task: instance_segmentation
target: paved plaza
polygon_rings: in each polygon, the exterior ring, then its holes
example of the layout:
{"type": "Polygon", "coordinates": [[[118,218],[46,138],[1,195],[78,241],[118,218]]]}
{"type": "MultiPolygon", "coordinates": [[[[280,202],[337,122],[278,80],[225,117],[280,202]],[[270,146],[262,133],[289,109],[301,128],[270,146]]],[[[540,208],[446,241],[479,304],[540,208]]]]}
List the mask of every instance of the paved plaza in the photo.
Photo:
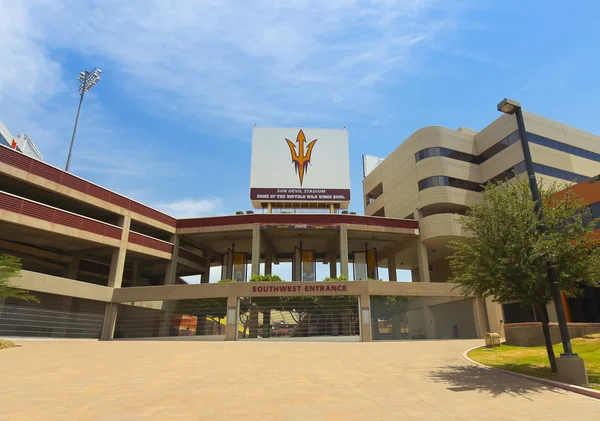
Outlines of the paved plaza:
{"type": "Polygon", "coordinates": [[[599,420],[600,401],[499,372],[478,368],[462,360],[462,352],[482,341],[427,341],[366,343],[246,342],[112,341],[46,341],[18,341],[22,347],[0,350],[2,377],[0,384],[0,420],[84,421],[153,420],[243,421],[262,420],[310,421],[333,420],[523,420],[599,420]]]}

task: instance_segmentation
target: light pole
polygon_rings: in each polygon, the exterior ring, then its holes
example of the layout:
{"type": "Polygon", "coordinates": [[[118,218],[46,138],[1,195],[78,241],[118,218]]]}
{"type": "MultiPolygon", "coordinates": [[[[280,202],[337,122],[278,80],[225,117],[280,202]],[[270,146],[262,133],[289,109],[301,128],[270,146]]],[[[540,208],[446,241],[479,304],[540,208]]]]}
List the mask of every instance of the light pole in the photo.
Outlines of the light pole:
{"type": "MultiPolygon", "coordinates": [[[[535,175],[528,141],[523,118],[521,106],[519,102],[506,98],[498,104],[497,110],[509,115],[515,115],[517,122],[518,130],[523,152],[525,165],[536,212],[538,216],[538,228],[541,235],[545,234],[547,230],[544,217],[541,199],[535,175]]],[[[548,277],[550,284],[552,296],[556,311],[560,334],[564,352],[561,356],[578,356],[573,353],[566,319],[560,291],[556,269],[554,263],[550,259],[547,263],[548,269],[548,277]]]]}
{"type": "Polygon", "coordinates": [[[80,83],[79,87],[80,99],[77,113],[73,132],[66,164],[65,171],[69,171],[70,162],[79,118],[81,107],[85,93],[87,93],[100,79],[100,73],[103,72],[99,69],[95,69],[90,72],[86,70],[80,73],[78,79],[80,83]]]}

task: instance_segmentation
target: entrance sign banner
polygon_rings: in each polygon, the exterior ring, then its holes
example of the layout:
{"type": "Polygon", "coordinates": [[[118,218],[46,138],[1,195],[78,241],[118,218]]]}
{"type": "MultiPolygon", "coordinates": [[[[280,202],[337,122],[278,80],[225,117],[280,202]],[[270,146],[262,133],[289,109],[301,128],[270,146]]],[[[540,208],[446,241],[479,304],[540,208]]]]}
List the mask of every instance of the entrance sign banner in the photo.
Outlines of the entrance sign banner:
{"type": "Polygon", "coordinates": [[[250,197],[256,208],[262,203],[275,202],[302,203],[333,203],[350,202],[350,183],[348,133],[345,129],[277,128],[254,128],[252,138],[250,197]]]}

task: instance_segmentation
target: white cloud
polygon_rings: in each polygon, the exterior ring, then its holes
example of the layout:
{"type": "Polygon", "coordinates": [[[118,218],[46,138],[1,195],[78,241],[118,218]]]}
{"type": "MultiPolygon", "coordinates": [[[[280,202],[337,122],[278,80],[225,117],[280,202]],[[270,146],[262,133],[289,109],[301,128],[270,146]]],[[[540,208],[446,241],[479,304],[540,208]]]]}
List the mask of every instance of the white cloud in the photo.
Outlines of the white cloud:
{"type": "MultiPolygon", "coordinates": [[[[27,131],[50,163],[64,165],[77,105],[76,76],[82,68],[103,67],[103,77],[138,109],[170,123],[182,123],[195,130],[196,121],[228,131],[259,125],[317,125],[341,127],[366,114],[369,122],[380,118],[377,102],[389,84],[400,82],[419,67],[419,52],[456,28],[455,10],[442,0],[396,0],[374,1],[348,0],[233,1],[109,0],[0,0],[0,15],[7,24],[0,27],[0,117],[12,132],[27,131]]],[[[119,95],[112,93],[113,108],[104,108],[98,99],[103,98],[102,81],[84,100],[71,170],[116,191],[139,191],[157,177],[180,177],[183,171],[177,162],[169,162],[161,151],[165,139],[148,138],[148,133],[118,114],[119,95]]],[[[216,199],[188,199],[161,204],[163,210],[181,217],[219,212],[223,202],[216,199]]],[[[137,199],[157,203],[156,193],[137,199]]]]}
{"type": "MultiPolygon", "coordinates": [[[[440,17],[434,13],[441,3],[435,0],[343,1],[300,0],[275,3],[256,0],[247,2],[207,1],[133,0],[126,2],[118,0],[90,1],[64,0],[40,5],[29,10],[33,18],[31,23],[48,44],[105,63],[113,72],[112,76],[105,72],[104,77],[122,77],[128,95],[135,95],[161,111],[168,109],[190,115],[207,114],[248,124],[291,122],[300,123],[305,118],[329,120],[337,112],[366,112],[363,106],[377,97],[381,85],[389,81],[388,73],[414,67],[417,60],[411,57],[413,50],[445,31],[454,29],[453,17],[446,13],[440,17]]],[[[24,52],[41,47],[37,44],[25,46],[24,52]]]]}
{"type": "Polygon", "coordinates": [[[166,213],[171,216],[178,218],[190,218],[223,213],[223,202],[220,198],[214,197],[213,198],[201,199],[193,199],[187,198],[171,202],[156,203],[154,207],[166,213]]]}

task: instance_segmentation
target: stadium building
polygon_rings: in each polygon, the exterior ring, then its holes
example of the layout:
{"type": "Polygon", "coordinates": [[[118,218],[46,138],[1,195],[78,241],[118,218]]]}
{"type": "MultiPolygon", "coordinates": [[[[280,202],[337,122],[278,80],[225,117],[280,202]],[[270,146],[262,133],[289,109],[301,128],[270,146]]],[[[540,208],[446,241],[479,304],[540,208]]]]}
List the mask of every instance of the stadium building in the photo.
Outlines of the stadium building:
{"type": "MultiPolygon", "coordinates": [[[[0,147],[0,252],[15,255],[24,262],[21,276],[11,280],[14,285],[31,291],[41,302],[21,302],[9,298],[0,304],[0,336],[68,337],[109,339],[173,337],[195,340],[336,340],[351,341],[480,338],[489,331],[504,333],[503,307],[489,299],[462,296],[449,279],[446,242],[466,235],[454,219],[470,205],[481,200],[480,185],[488,180],[509,177],[513,168],[519,173],[523,160],[513,117],[502,116],[480,132],[430,127],[418,130],[369,172],[363,182],[365,216],[347,212],[350,200],[350,168],[347,130],[267,128],[253,128],[250,199],[255,210],[234,215],[184,219],[175,218],[5,146],[0,147]],[[291,282],[249,282],[252,275],[271,275],[274,265],[291,262],[291,282]],[[331,280],[317,281],[316,264],[328,264],[331,280]],[[397,282],[397,270],[411,270],[413,282],[397,282]],[[210,278],[210,268],[221,267],[221,282],[210,278]],[[182,277],[200,275],[200,284],[187,284],[182,277]],[[388,279],[379,281],[378,268],[387,268],[388,279]]],[[[525,120],[533,142],[532,151],[537,173],[572,183],[600,173],[600,149],[597,137],[528,113],[525,120]]]]}

